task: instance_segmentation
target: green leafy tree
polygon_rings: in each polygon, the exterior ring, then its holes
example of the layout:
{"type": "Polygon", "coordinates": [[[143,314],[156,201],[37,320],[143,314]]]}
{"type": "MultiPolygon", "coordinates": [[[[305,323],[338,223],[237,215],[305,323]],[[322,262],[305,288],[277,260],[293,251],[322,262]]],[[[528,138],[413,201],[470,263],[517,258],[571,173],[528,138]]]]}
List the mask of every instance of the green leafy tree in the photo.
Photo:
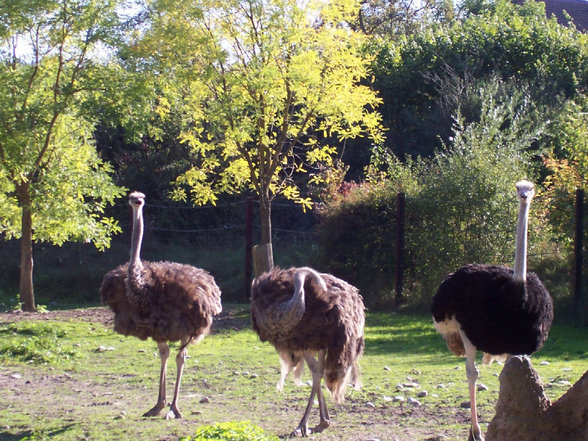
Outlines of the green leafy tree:
{"type": "MultiPolygon", "coordinates": [[[[367,78],[369,61],[360,51],[364,36],[351,30],[345,23],[357,13],[358,3],[351,0],[298,2],[294,0],[206,0],[191,9],[184,4],[160,11],[151,36],[146,37],[143,44],[156,48],[155,52],[164,62],[172,57],[192,73],[179,79],[190,80],[181,91],[183,105],[190,118],[188,130],[184,130],[181,139],[190,145],[197,160],[193,167],[177,179],[178,186],[173,196],[179,200],[190,198],[197,204],[214,203],[219,194],[250,188],[259,195],[262,244],[271,244],[271,201],[280,194],[309,208],[310,200],[302,195],[297,177],[311,172],[311,182],[325,175],[313,172],[332,165],[340,143],[347,139],[367,134],[375,138],[379,137],[380,117],[373,109],[381,102],[375,93],[361,82],[367,78]],[[152,42],[162,42],[172,53],[164,54],[161,45],[152,42]]],[[[173,106],[174,100],[162,101],[159,112],[166,112],[166,105],[173,106]]]]}
{"type": "Polygon", "coordinates": [[[120,229],[113,220],[104,216],[104,208],[122,194],[123,190],[114,185],[110,177],[111,167],[98,156],[92,142],[93,121],[82,113],[84,99],[106,88],[109,68],[107,57],[100,62],[100,53],[116,33],[117,19],[114,2],[109,0],[31,0],[26,2],[3,2],[0,8],[0,121],[0,232],[7,238],[20,237],[21,253],[19,293],[25,311],[35,310],[33,283],[33,241],[47,241],[59,245],[69,240],[92,241],[100,250],[108,246],[110,235],[120,229]]]}
{"type": "Polygon", "coordinates": [[[409,39],[388,39],[382,46],[374,62],[375,85],[386,104],[382,108],[383,122],[390,129],[386,145],[400,156],[407,154],[420,154],[429,156],[444,143],[449,142],[451,124],[449,120],[457,108],[444,107],[443,100],[448,92],[461,94],[461,88],[453,91],[439,87],[439,81],[451,75],[461,79],[463,85],[472,84],[498,75],[505,80],[513,80],[530,85],[531,100],[558,107],[560,103],[558,96],[573,99],[587,89],[588,37],[585,33],[559,25],[555,18],[546,18],[543,2],[526,2],[522,6],[503,0],[493,2],[469,2],[470,10],[463,18],[440,23],[414,35],[409,39]]]}

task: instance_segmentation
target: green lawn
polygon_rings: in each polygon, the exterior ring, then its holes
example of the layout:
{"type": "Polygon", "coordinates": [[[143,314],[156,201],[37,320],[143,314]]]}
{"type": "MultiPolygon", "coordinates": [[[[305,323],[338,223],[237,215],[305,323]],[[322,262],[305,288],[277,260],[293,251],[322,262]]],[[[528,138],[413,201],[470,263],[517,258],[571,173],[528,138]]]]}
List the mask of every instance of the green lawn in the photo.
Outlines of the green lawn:
{"type": "MultiPolygon", "coordinates": [[[[159,363],[155,343],[118,335],[100,323],[59,320],[27,320],[15,322],[9,313],[0,317],[0,440],[173,440],[192,435],[198,426],[229,421],[248,421],[274,435],[285,436],[296,426],[303,412],[310,389],[308,385],[300,387],[288,381],[282,394],[276,392],[275,384],[279,376],[278,356],[269,344],[261,343],[249,328],[247,306],[229,305],[230,316],[199,344],[190,348],[179,405],[184,415],[183,420],[167,421],[161,418],[144,419],[140,415],[156,403],[159,363]]],[[[447,441],[467,438],[469,410],[461,406],[468,398],[464,359],[450,355],[442,338],[435,332],[429,316],[377,313],[367,315],[365,354],[361,363],[363,388],[359,391],[349,389],[346,402],[337,408],[329,402],[333,424],[326,432],[311,437],[321,440],[427,440],[443,435],[447,441]],[[417,399],[420,405],[392,401],[396,397],[417,399]]],[[[588,369],[588,329],[554,325],[545,347],[533,357],[533,364],[546,387],[546,394],[552,400],[557,398],[588,369]]],[[[500,365],[480,366],[480,380],[489,390],[478,393],[479,409],[484,431],[492,416],[498,394],[500,365]]],[[[172,354],[168,371],[168,395],[172,392],[175,376],[175,361],[172,354]]],[[[318,418],[316,409],[311,424],[318,418]]]]}

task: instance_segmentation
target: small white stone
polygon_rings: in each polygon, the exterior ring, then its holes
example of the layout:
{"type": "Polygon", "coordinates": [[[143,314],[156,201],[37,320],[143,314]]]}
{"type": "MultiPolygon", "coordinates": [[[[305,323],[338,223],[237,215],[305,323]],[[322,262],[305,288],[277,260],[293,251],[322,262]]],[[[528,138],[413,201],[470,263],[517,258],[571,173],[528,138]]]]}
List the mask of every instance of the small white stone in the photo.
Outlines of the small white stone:
{"type": "Polygon", "coordinates": [[[542,366],[545,366],[551,364],[547,361],[544,361],[540,362],[541,367],[542,366]]]}
{"type": "Polygon", "coordinates": [[[418,388],[421,386],[418,383],[414,382],[407,382],[409,383],[405,383],[402,385],[406,388],[418,388]]]}
{"type": "Polygon", "coordinates": [[[209,397],[204,397],[199,400],[199,403],[209,403],[210,401],[209,397]]]}
{"type": "Polygon", "coordinates": [[[441,389],[446,388],[445,384],[438,384],[436,387],[436,388],[441,389]]]}
{"type": "Polygon", "coordinates": [[[367,402],[366,404],[366,408],[367,407],[371,409],[374,409],[376,407],[374,403],[372,402],[367,402]]]}
{"type": "Polygon", "coordinates": [[[421,403],[417,400],[415,398],[409,397],[408,396],[407,403],[412,405],[415,406],[421,406],[421,403]]]}
{"type": "Polygon", "coordinates": [[[486,391],[490,388],[484,384],[480,383],[478,384],[477,385],[477,390],[480,391],[486,391]]]}
{"type": "Polygon", "coordinates": [[[22,374],[18,373],[14,373],[10,375],[10,378],[14,379],[18,379],[22,378],[22,374]]]}
{"type": "Polygon", "coordinates": [[[393,401],[393,398],[388,396],[383,396],[383,400],[387,402],[393,401]]]}
{"type": "Polygon", "coordinates": [[[390,367],[386,366],[385,365],[383,369],[386,371],[390,371],[392,369],[390,367]]]}
{"type": "Polygon", "coordinates": [[[401,402],[401,403],[407,400],[404,398],[406,397],[398,395],[393,398],[393,402],[401,402]]]}

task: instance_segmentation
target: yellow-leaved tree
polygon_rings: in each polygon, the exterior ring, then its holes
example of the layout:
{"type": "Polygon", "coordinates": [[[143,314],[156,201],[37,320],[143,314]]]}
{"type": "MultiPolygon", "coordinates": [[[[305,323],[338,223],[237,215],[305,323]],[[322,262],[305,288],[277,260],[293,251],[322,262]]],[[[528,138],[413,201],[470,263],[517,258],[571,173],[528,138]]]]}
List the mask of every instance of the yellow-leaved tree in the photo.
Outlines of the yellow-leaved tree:
{"type": "MultiPolygon", "coordinates": [[[[183,142],[189,143],[197,159],[190,170],[178,177],[174,198],[180,200],[191,199],[195,204],[214,203],[219,194],[251,188],[259,195],[262,244],[271,244],[271,203],[276,196],[281,195],[309,208],[311,200],[303,195],[293,177],[323,167],[331,167],[344,139],[366,136],[378,141],[381,135],[380,117],[376,110],[380,100],[366,82],[370,60],[362,51],[363,35],[353,30],[346,24],[357,15],[360,2],[352,0],[308,1],[284,0],[207,0],[191,3],[169,0],[157,3],[150,29],[143,34],[137,44],[158,60],[162,75],[174,80],[176,87],[168,87],[160,100],[159,114],[176,111],[179,104],[187,117],[187,125],[181,136],[183,142]]],[[[321,173],[311,175],[309,180],[320,180],[321,173]]]]}

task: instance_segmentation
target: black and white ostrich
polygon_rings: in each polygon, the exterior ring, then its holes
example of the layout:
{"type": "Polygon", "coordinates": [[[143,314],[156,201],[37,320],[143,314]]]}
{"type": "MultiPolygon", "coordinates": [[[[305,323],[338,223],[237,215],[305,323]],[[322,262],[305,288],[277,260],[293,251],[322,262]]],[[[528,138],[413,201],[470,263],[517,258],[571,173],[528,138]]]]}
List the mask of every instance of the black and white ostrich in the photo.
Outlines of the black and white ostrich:
{"type": "Polygon", "coordinates": [[[207,272],[189,265],[171,262],[141,262],[140,255],[143,232],[143,210],[145,195],[139,192],[134,192],[129,195],[129,200],[133,213],[133,225],[130,258],[130,262],[113,269],[104,276],[100,289],[102,303],[107,304],[115,314],[114,323],[115,332],[125,335],[132,335],[146,341],[149,337],[157,342],[161,364],[158,401],[155,406],[142,416],[157,416],[166,405],[166,369],[170,351],[168,342],[180,341],[180,348],[176,357],[177,373],[173,399],[165,419],[182,418],[178,405],[178,398],[182,374],[189,344],[200,340],[209,332],[212,322],[213,316],[221,312],[220,290],[211,275],[207,272]]]}
{"type": "Polygon", "coordinates": [[[519,207],[514,270],[508,267],[474,264],[464,266],[448,276],[441,284],[433,299],[431,309],[434,319],[435,328],[445,337],[448,347],[455,355],[466,356],[466,370],[469,386],[471,418],[471,427],[469,440],[483,440],[477,417],[476,402],[476,382],[478,375],[475,363],[476,350],[492,355],[508,354],[513,355],[529,355],[540,349],[547,337],[553,318],[553,306],[551,297],[536,274],[527,272],[527,235],[529,207],[534,194],[534,185],[527,181],[521,181],[516,184],[519,207]]]}
{"type": "Polygon", "coordinates": [[[255,279],[252,284],[251,297],[251,311],[253,327],[262,341],[268,341],[278,350],[281,366],[281,376],[277,386],[280,391],[286,377],[291,371],[299,382],[305,360],[312,373],[312,390],[303,417],[291,436],[305,436],[314,432],[321,432],[330,426],[330,419],[321,386],[323,377],[334,401],[338,403],[343,401],[347,383],[358,381],[358,368],[357,363],[363,352],[364,344],[364,325],[365,321],[363,300],[357,289],[344,281],[329,274],[319,273],[308,267],[284,269],[275,268],[255,279]],[[315,397],[318,397],[320,421],[316,427],[308,429],[308,420],[315,397]]]}

